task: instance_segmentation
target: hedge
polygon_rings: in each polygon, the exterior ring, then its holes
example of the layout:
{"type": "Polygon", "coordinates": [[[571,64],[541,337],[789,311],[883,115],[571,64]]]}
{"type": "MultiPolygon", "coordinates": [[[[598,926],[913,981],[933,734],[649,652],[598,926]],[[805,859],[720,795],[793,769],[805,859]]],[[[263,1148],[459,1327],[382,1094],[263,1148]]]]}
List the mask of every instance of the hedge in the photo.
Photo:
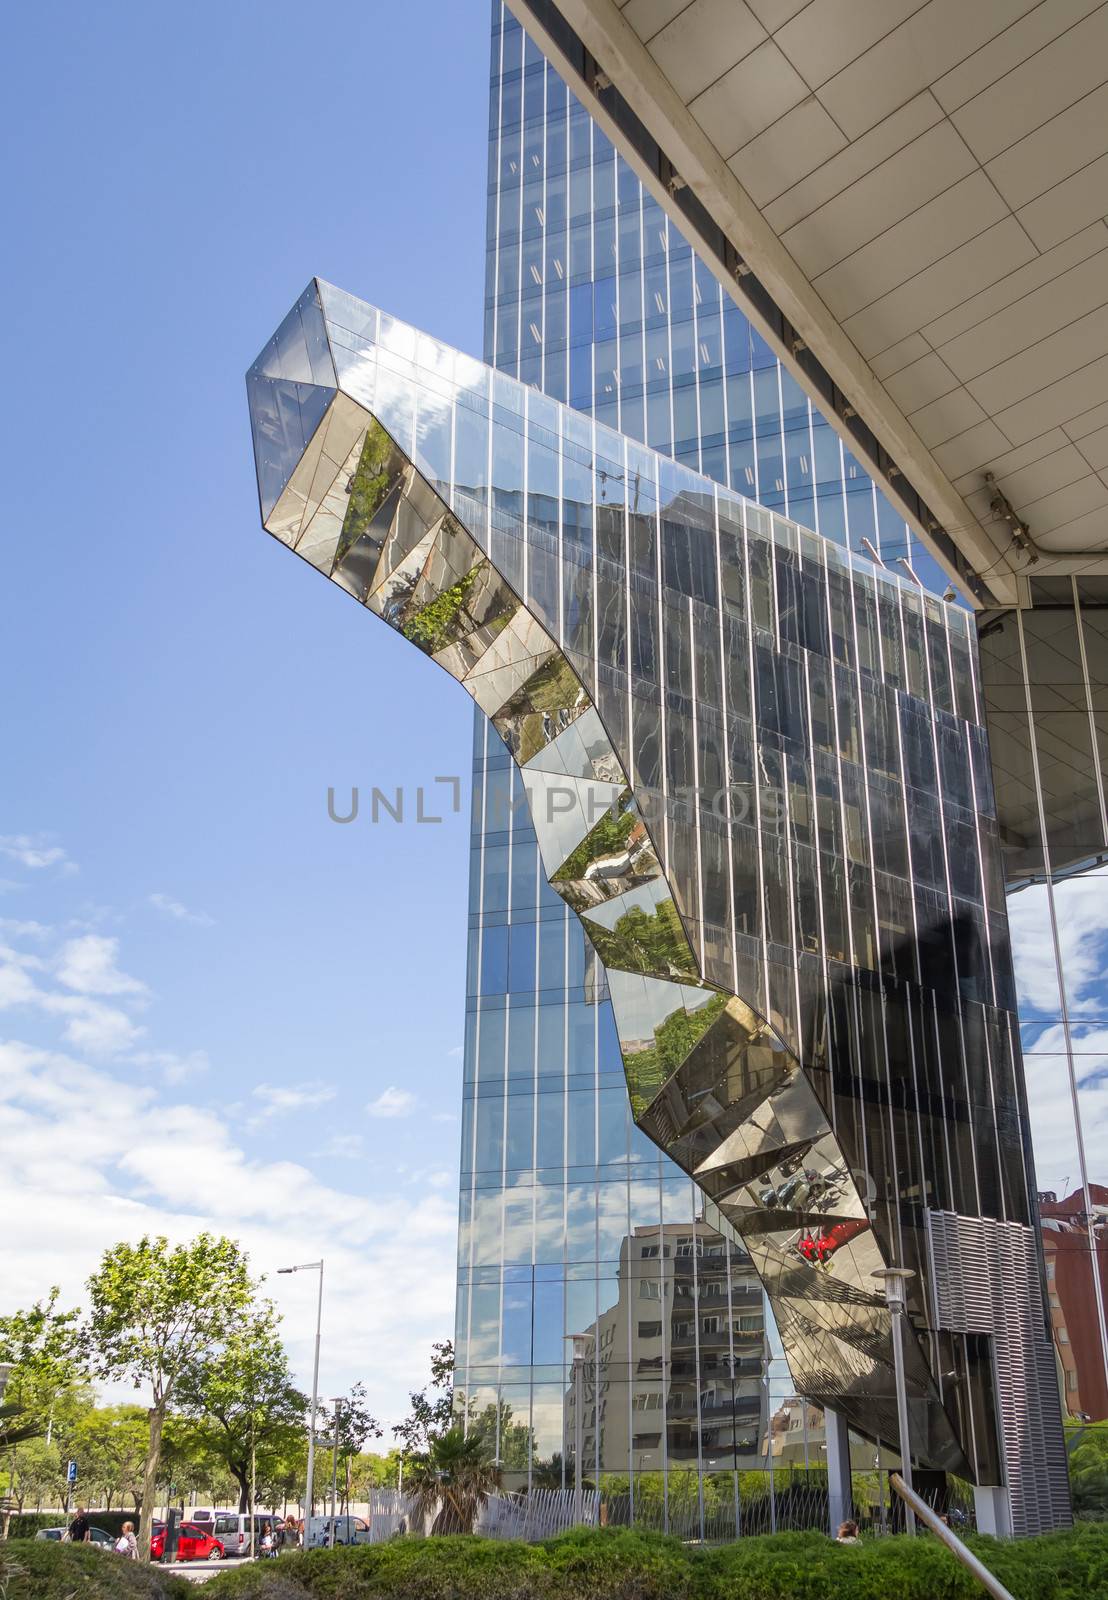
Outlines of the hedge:
{"type": "MultiPolygon", "coordinates": [[[[76,1502],[68,1514],[58,1510],[52,1511],[13,1513],[9,1530],[9,1539],[30,1539],[41,1529],[67,1526],[76,1513],[76,1502]]],[[[109,1511],[94,1509],[87,1513],[92,1524],[115,1536],[119,1536],[124,1521],[132,1521],[138,1527],[138,1518],[134,1510],[115,1510],[109,1511]]]]}
{"type": "Polygon", "coordinates": [[[194,1600],[192,1584],[156,1566],[147,1566],[89,1546],[64,1544],[55,1541],[10,1540],[0,1545],[0,1593],[8,1600],[194,1600]]]}
{"type": "MultiPolygon", "coordinates": [[[[393,1540],[387,1544],[293,1554],[222,1573],[206,1586],[208,1600],[509,1600],[980,1600],[983,1591],[949,1551],[929,1535],[890,1537],[842,1547],[817,1532],[750,1537],[716,1549],[689,1548],[676,1539],[632,1530],[577,1530],[536,1546],[465,1537],[393,1540]]],[[[1108,1527],[1090,1527],[1011,1543],[974,1536],[969,1543],[1018,1600],[1099,1600],[1108,1597],[1108,1527]]]]}

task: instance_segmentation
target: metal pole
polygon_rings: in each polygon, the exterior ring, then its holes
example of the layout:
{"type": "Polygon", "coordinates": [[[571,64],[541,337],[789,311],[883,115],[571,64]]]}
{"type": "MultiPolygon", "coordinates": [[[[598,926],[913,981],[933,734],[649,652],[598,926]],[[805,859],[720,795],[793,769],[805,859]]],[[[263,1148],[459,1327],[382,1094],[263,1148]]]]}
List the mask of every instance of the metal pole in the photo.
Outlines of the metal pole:
{"type": "MultiPolygon", "coordinates": [[[[905,1372],[903,1310],[893,1310],[892,1318],[893,1346],[901,1461],[901,1476],[907,1488],[912,1490],[911,1445],[909,1416],[905,1372]]],[[[905,1499],[906,1533],[915,1534],[915,1516],[911,1503],[905,1499]]]]}
{"type": "Polygon", "coordinates": [[[333,1452],[332,1475],[330,1547],[334,1548],[336,1540],[337,1505],[337,1474],[339,1431],[339,1407],[341,1403],[341,1397],[335,1397],[332,1402],[335,1408],[333,1416],[333,1452]]]}
{"type": "MultiPolygon", "coordinates": [[[[907,1281],[916,1275],[912,1270],[893,1266],[879,1270],[872,1275],[883,1281],[890,1314],[902,1479],[908,1490],[912,1492],[911,1446],[910,1425],[905,1368],[904,1333],[904,1321],[907,1310],[907,1281]]],[[[907,1533],[914,1534],[916,1530],[915,1515],[911,1501],[902,1496],[905,1506],[905,1524],[907,1533]]]]}
{"type": "Polygon", "coordinates": [[[1013,1596],[968,1548],[934,1510],[906,1484],[898,1474],[892,1471],[889,1475],[890,1485],[901,1497],[909,1514],[917,1513],[920,1519],[957,1557],[996,1600],[1013,1600],[1013,1596]]]}
{"type": "Polygon", "coordinates": [[[307,1490],[309,1523],[314,1511],[314,1482],[315,1444],[318,1402],[318,1384],[321,1332],[322,1297],[323,1281],[323,1260],[318,1265],[319,1275],[317,1309],[317,1321],[315,1338],[307,1465],[307,1490]]]}
{"type": "Polygon", "coordinates": [[[324,1263],[322,1259],[317,1262],[307,1263],[277,1270],[280,1274],[285,1275],[305,1270],[318,1270],[319,1276],[311,1403],[308,1438],[307,1473],[307,1502],[308,1524],[306,1538],[310,1531],[310,1521],[314,1511],[314,1477],[316,1428],[318,1404],[318,1387],[321,1328],[323,1276],[324,1263]]]}
{"type": "Polygon", "coordinates": [[[581,1359],[575,1349],[575,1516],[575,1520],[579,1525],[582,1520],[582,1467],[583,1445],[583,1376],[581,1359]]]}

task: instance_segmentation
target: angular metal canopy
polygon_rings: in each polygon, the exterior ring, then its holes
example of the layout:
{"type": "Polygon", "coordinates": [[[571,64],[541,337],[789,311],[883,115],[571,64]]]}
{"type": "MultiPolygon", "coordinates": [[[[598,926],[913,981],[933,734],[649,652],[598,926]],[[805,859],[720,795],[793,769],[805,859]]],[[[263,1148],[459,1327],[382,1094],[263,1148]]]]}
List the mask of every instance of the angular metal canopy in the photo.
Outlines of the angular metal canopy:
{"type": "Polygon", "coordinates": [[[1038,1273],[1031,1169],[1002,884],[971,617],[325,284],[313,281],[247,375],[264,526],[459,680],[497,728],[521,772],[547,878],[577,914],[605,966],[635,1119],[700,1186],[711,1221],[747,1249],[769,1294],[797,1388],[873,1439],[897,1438],[889,1314],[873,1274],[893,1262],[915,1268],[908,1359],[913,1453],[922,1464],[1009,1486],[1016,1527],[1052,1526],[1069,1515],[1059,1421],[1038,1273]]]}

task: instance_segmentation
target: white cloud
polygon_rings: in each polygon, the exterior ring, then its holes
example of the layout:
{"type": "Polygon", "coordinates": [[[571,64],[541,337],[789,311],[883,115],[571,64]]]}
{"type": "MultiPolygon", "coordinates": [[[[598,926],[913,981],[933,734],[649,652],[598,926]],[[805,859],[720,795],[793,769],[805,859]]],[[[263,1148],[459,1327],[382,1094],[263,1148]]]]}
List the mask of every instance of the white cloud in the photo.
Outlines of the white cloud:
{"type": "Polygon", "coordinates": [[[185,1240],[205,1228],[240,1240],[286,1316],[283,1330],[299,1381],[310,1381],[316,1286],[314,1275],[274,1276],[278,1266],[325,1256],[324,1340],[327,1392],[341,1392],[359,1378],[368,1381],[370,1405],[388,1423],[405,1412],[407,1392],[425,1382],[429,1345],[452,1332],[456,1212],[449,1193],[384,1190],[371,1196],[332,1187],[299,1161],[255,1159],[231,1137],[227,1121],[193,1097],[179,1104],[151,1085],[137,1085],[73,1055],[0,1040],[0,1141],[6,1152],[0,1175],[1,1214],[23,1219],[6,1242],[0,1313],[31,1302],[51,1283],[60,1283],[66,1304],[80,1304],[85,1281],[104,1251],[121,1239],[135,1240],[147,1231],[185,1240]]]}
{"type": "Polygon", "coordinates": [[[4,918],[0,918],[0,931],[11,938],[29,938],[37,940],[45,939],[52,932],[49,926],[33,920],[24,920],[4,918]]]}
{"type": "Polygon", "coordinates": [[[205,912],[192,910],[178,900],[162,892],[155,892],[148,895],[148,903],[163,914],[174,920],[197,926],[214,926],[214,919],[205,912]]]}
{"type": "MultiPolygon", "coordinates": [[[[1105,970],[1105,956],[1108,939],[1108,871],[1098,870],[1054,885],[1053,894],[1068,1006],[1074,1011],[1102,1012],[1103,1006],[1099,993],[1105,970]]],[[[1060,1016],[1060,1002],[1054,944],[1046,886],[1035,885],[1010,897],[1007,906],[1020,1008],[1052,1017],[1060,1016]]]]}
{"type": "Polygon", "coordinates": [[[370,1115],[376,1118],[401,1118],[411,1114],[417,1103],[417,1098],[413,1093],[390,1085],[374,1100],[368,1104],[366,1108],[370,1115]]]}
{"type": "Polygon", "coordinates": [[[300,1085],[273,1085],[266,1083],[258,1084],[252,1091],[254,1098],[262,1102],[262,1108],[254,1118],[255,1123],[279,1114],[289,1113],[319,1106],[334,1099],[337,1092],[335,1087],[316,1080],[310,1080],[300,1085]]]}
{"type": "Polygon", "coordinates": [[[314,1151],[312,1155],[341,1160],[357,1158],[363,1154],[365,1147],[365,1142],[362,1135],[354,1133],[334,1134],[321,1149],[314,1151]]]}
{"type": "MultiPolygon", "coordinates": [[[[1072,1192],[1080,1182],[1080,1161],[1074,1123],[1073,1100],[1064,1027],[1059,1023],[1045,1029],[1024,1056],[1031,1129],[1038,1187],[1062,1195],[1072,1192]]],[[[1108,1146],[1108,1026],[1072,1026],[1070,1037],[1085,1151],[1091,1182],[1103,1182],[1105,1177],[1103,1153],[1108,1146]]]]}
{"type": "Polygon", "coordinates": [[[462,1045],[456,1045],[447,1051],[447,1059],[461,1059],[464,1053],[464,1049],[462,1045]]]}
{"type": "MultiPolygon", "coordinates": [[[[43,987],[32,974],[42,974],[47,968],[42,958],[17,951],[9,947],[0,947],[0,1010],[16,1007],[34,1008],[46,1014],[64,1018],[62,1033],[66,1042],[97,1055],[115,1054],[136,1042],[143,1032],[125,1012],[88,994],[64,994],[43,987]]],[[[102,981],[108,982],[110,993],[112,981],[134,986],[136,993],[144,993],[144,987],[114,969],[114,962],[79,952],[75,955],[70,976],[79,981],[95,981],[98,969],[102,981]]],[[[70,941],[71,946],[85,941],[70,941]]]]}
{"type": "Polygon", "coordinates": [[[144,984],[120,970],[117,965],[118,938],[90,933],[67,941],[62,948],[57,961],[57,976],[67,987],[87,995],[143,995],[147,992],[144,984]]]}
{"type": "Polygon", "coordinates": [[[46,835],[19,834],[0,836],[0,854],[31,870],[38,870],[57,866],[64,874],[72,874],[78,870],[76,864],[69,860],[65,850],[60,846],[50,844],[46,835]]]}
{"type": "Polygon", "coordinates": [[[210,1064],[206,1051],[194,1050],[184,1055],[167,1050],[133,1052],[127,1059],[136,1066],[153,1068],[160,1072],[165,1082],[172,1085],[187,1081],[194,1081],[209,1071],[210,1064]]]}
{"type": "MultiPolygon", "coordinates": [[[[177,1052],[146,1041],[135,1017],[149,997],[145,984],[128,975],[117,940],[87,931],[39,935],[36,928],[7,926],[0,949],[0,1010],[7,1037],[0,1036],[0,1213],[20,1220],[6,1238],[0,1289],[0,1314],[28,1304],[56,1281],[69,1305],[81,1304],[85,1282],[103,1253],[119,1241],[154,1232],[182,1241],[205,1229],[239,1239],[287,1316],[283,1331],[299,1382],[310,1382],[316,1287],[310,1276],[275,1277],[278,1266],[325,1257],[324,1344],[327,1393],[340,1393],[362,1378],[368,1383],[370,1404],[387,1424],[405,1414],[408,1393],[425,1383],[429,1346],[452,1333],[457,1225],[453,1188],[428,1152],[429,1180],[421,1188],[398,1185],[384,1163],[352,1160],[374,1144],[368,1131],[348,1132],[350,1117],[325,1108],[338,1091],[325,1083],[261,1084],[250,1094],[233,1077],[214,1088],[203,1050],[177,1052]],[[323,1108],[314,1123],[321,1158],[303,1156],[302,1122],[311,1104],[323,1108]],[[295,1153],[294,1159],[260,1158],[252,1150],[253,1129],[260,1122],[268,1142],[295,1153]],[[11,1035],[24,1017],[54,1033],[52,1046],[11,1035]],[[329,1181],[340,1170],[348,1187],[329,1181]]],[[[393,1087],[382,1098],[394,1111],[414,1098],[393,1087]]],[[[374,1127],[383,1146],[393,1131],[374,1127]]]]}
{"type": "MultiPolygon", "coordinates": [[[[116,1055],[134,1044],[146,1030],[135,1025],[123,1011],[96,1001],[74,1002],[74,1010],[63,1030],[64,1039],[76,1048],[100,1056],[116,1055]]],[[[59,1000],[51,1009],[62,1009],[63,1002],[59,1000]]]]}

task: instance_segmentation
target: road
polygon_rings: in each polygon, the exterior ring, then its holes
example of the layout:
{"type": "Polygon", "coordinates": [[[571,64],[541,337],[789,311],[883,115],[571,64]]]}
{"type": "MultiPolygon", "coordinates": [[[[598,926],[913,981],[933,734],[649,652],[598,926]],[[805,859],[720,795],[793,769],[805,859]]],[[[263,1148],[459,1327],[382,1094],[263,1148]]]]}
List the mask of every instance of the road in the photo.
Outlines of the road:
{"type": "Polygon", "coordinates": [[[220,1573],[249,1563],[253,1557],[234,1557],[216,1561],[199,1560],[172,1563],[170,1570],[196,1584],[202,1584],[215,1577],[220,1573]]]}

